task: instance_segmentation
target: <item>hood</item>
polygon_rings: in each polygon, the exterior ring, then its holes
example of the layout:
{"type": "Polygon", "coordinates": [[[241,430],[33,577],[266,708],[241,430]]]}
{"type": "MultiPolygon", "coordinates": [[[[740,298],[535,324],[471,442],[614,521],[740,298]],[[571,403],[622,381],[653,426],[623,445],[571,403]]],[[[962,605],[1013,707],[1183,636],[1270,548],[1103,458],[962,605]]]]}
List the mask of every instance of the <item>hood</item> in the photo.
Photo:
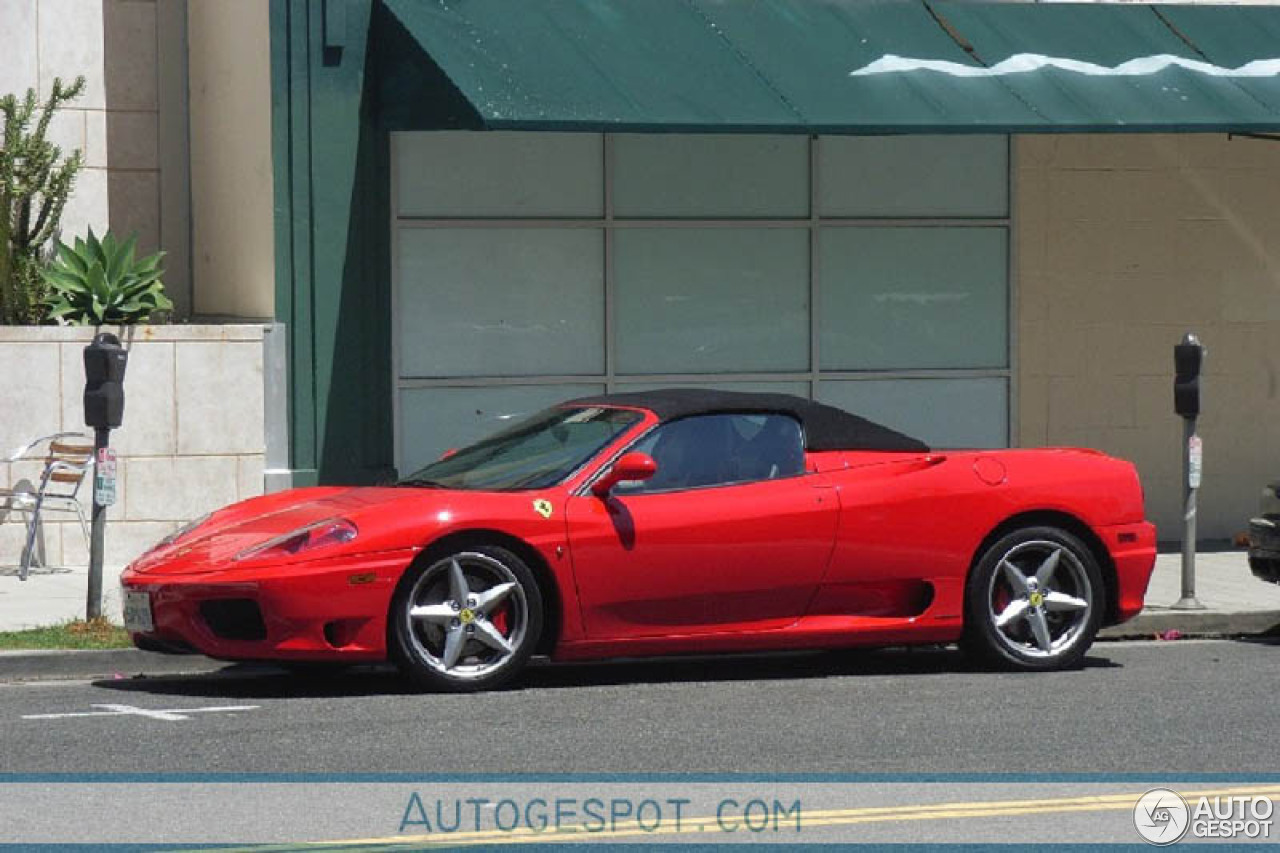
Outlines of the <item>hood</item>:
{"type": "MultiPolygon", "coordinates": [[[[343,519],[355,525],[358,533],[353,541],[323,546],[284,560],[293,562],[396,547],[388,544],[388,529],[392,520],[412,520],[420,531],[433,515],[430,504],[447,504],[458,492],[388,487],[337,488],[322,487],[290,490],[247,500],[216,511],[198,527],[170,543],[158,545],[135,561],[130,569],[143,573],[171,574],[228,569],[237,554],[279,536],[328,519],[343,519]],[[403,511],[388,511],[402,504],[418,504],[403,511]]],[[[251,559],[243,561],[245,567],[262,564],[251,559]]]]}

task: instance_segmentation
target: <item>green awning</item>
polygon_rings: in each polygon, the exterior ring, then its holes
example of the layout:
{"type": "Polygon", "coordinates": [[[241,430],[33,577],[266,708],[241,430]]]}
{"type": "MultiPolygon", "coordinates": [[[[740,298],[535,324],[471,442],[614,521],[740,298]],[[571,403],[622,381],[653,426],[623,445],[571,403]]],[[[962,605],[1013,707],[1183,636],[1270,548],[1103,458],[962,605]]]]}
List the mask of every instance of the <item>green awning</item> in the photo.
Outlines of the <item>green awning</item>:
{"type": "MultiPolygon", "coordinates": [[[[1280,55],[1280,7],[1234,7],[1229,15],[1215,15],[1213,7],[1163,7],[1160,13],[1177,32],[1194,34],[1194,43],[1199,51],[1209,62],[1226,67],[1239,67],[1260,57],[1280,55]]],[[[1272,115],[1280,113],[1280,78],[1237,78],[1235,83],[1261,104],[1266,106],[1272,115]]]]}
{"type": "MultiPolygon", "coordinates": [[[[414,127],[443,126],[434,101],[469,104],[474,125],[492,129],[836,133],[1122,131],[1267,131],[1280,129],[1280,7],[1023,4],[890,0],[383,0],[393,19],[424,54],[420,67],[443,78],[421,85],[424,91],[448,94],[390,108],[414,127]]],[[[409,91],[403,86],[384,91],[384,99],[409,91]]]]}

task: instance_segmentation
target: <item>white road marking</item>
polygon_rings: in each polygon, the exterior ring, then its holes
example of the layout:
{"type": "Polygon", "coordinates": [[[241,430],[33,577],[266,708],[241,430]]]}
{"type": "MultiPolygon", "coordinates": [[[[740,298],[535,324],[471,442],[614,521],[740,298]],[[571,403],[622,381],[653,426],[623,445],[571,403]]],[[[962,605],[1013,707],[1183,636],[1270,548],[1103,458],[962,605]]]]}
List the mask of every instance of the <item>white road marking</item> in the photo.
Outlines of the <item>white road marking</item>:
{"type": "Polygon", "coordinates": [[[72,712],[23,715],[21,719],[58,719],[88,717],[119,716],[138,716],[150,719],[165,721],[174,721],[189,720],[189,714],[245,711],[257,709],[262,706],[217,706],[177,709],[146,709],[134,706],[119,704],[92,704],[91,707],[99,710],[84,712],[72,712]]]}

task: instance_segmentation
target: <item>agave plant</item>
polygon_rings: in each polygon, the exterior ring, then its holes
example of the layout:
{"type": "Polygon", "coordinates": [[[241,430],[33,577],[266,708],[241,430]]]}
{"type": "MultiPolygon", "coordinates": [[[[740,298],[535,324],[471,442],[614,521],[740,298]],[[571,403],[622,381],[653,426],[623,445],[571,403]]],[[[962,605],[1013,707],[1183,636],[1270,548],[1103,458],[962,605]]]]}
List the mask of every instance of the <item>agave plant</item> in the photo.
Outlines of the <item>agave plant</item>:
{"type": "Polygon", "coordinates": [[[109,231],[100,241],[90,227],[86,241],[76,237],[74,248],[58,242],[56,259],[40,272],[51,290],[47,303],[49,309],[48,318],[67,325],[129,324],[145,321],[153,312],[172,309],[172,302],[165,296],[160,263],[163,251],[135,261],[136,234],[121,244],[109,231]]]}

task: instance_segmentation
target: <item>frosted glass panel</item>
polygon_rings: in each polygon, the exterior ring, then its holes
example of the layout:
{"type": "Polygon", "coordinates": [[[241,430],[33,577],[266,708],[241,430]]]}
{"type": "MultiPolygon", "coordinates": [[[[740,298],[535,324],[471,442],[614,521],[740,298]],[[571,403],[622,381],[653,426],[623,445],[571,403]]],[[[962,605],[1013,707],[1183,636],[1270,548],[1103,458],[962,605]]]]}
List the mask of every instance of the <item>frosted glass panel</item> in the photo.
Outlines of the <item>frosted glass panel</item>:
{"type": "Polygon", "coordinates": [[[643,135],[621,135],[614,137],[614,211],[616,216],[657,217],[708,216],[741,217],[807,217],[809,209],[808,137],[799,136],[647,134],[643,135]]]}
{"type": "Polygon", "coordinates": [[[930,368],[1002,368],[1008,364],[1007,308],[1007,231],[1003,228],[829,228],[821,231],[821,368],[845,370],[930,368]]]}
{"type": "Polygon", "coordinates": [[[614,233],[615,288],[618,325],[615,333],[619,373],[680,373],[802,370],[808,368],[808,233],[804,228],[690,229],[623,229],[614,233]]]}
{"type": "Polygon", "coordinates": [[[689,388],[747,392],[752,393],[777,393],[788,394],[805,398],[809,397],[809,383],[804,381],[769,381],[735,382],[725,381],[701,383],[673,382],[641,383],[628,382],[617,384],[617,392],[649,391],[671,388],[689,388]]]}
{"type": "Polygon", "coordinates": [[[1002,217],[1008,214],[1008,148],[1005,136],[885,136],[881,137],[823,136],[820,142],[820,213],[825,216],[967,216],[1002,217]]]}
{"type": "Polygon", "coordinates": [[[824,380],[819,383],[819,400],[855,413],[920,439],[936,448],[990,448],[1007,446],[1008,437],[1008,400],[1007,381],[1003,378],[967,378],[960,379],[865,380],[847,381],[824,380]]]}
{"type": "Polygon", "coordinates": [[[398,316],[402,377],[499,376],[603,373],[603,233],[595,229],[440,229],[400,228],[398,251],[398,316]]]}
{"type": "Polygon", "coordinates": [[[397,468],[402,476],[438,458],[444,451],[469,444],[556,403],[577,397],[603,393],[604,385],[576,384],[571,385],[496,386],[480,388],[460,387],[400,390],[400,460],[397,468]]]}
{"type": "Polygon", "coordinates": [[[539,134],[535,133],[439,131],[393,133],[399,215],[435,217],[506,217],[600,216],[603,212],[603,139],[597,134],[539,134]]]}

